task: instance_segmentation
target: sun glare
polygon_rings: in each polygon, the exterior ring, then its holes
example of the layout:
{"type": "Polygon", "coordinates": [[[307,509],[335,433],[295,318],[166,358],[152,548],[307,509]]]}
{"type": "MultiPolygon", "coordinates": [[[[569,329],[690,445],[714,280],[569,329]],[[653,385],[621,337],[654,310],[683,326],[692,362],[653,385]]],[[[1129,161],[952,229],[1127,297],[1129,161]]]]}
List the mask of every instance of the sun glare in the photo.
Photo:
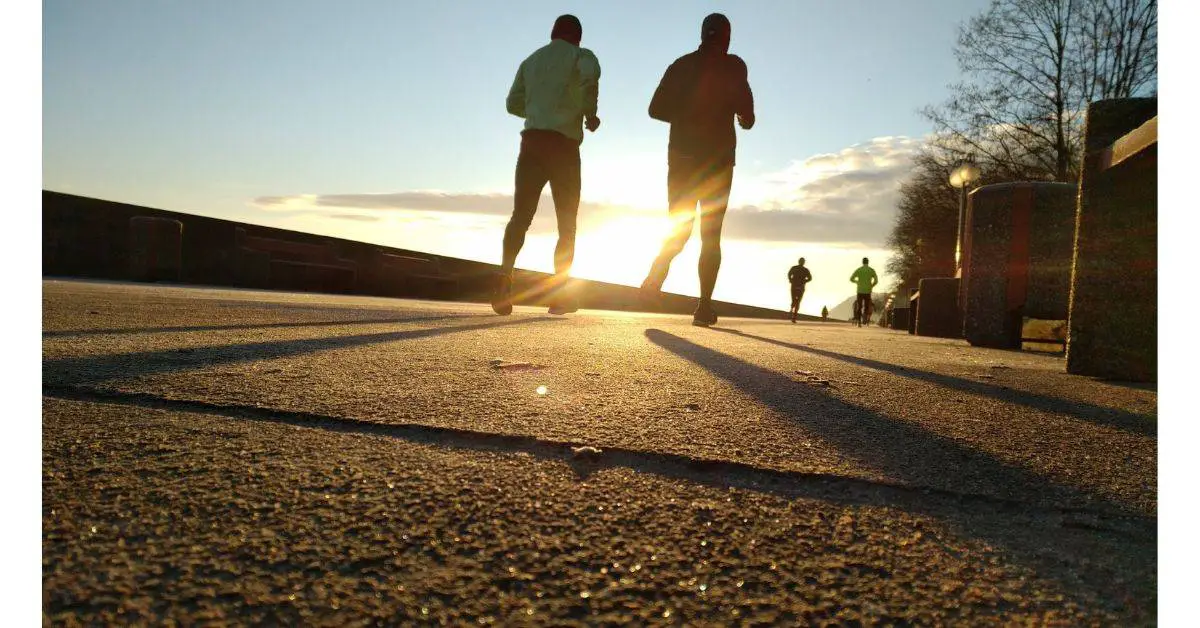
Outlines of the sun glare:
{"type": "Polygon", "coordinates": [[[639,285],[657,253],[668,228],[668,219],[664,216],[639,216],[613,219],[578,240],[572,274],[577,277],[627,285],[639,285]]]}
{"type": "Polygon", "coordinates": [[[585,197],[602,203],[642,210],[666,210],[666,165],[664,155],[657,154],[632,153],[616,155],[605,155],[593,161],[589,161],[584,170],[583,192],[585,197]]]}

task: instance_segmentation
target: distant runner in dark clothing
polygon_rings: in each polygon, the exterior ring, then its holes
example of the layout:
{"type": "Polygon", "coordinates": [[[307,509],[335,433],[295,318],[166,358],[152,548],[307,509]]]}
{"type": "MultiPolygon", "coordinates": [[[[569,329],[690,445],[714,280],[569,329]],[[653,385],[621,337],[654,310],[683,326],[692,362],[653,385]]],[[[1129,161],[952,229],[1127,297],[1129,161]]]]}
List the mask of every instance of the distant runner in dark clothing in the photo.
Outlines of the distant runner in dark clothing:
{"type": "Polygon", "coordinates": [[[798,314],[798,308],[808,282],[812,280],[812,276],[809,270],[804,266],[805,262],[805,258],[801,257],[798,261],[798,265],[792,267],[788,273],[788,279],[791,285],[791,322],[796,323],[798,314]]]}
{"type": "Polygon", "coordinates": [[[670,124],[668,155],[668,202],[673,228],[642,285],[643,292],[658,294],[666,278],[672,261],[684,247],[692,232],[696,203],[700,204],[700,224],[702,247],[699,262],[700,297],[692,324],[707,326],[718,321],[711,300],[721,261],[720,239],[724,216],[727,209],[735,162],[736,136],[733,124],[735,116],[742,129],[750,129],[755,124],[753,97],[747,78],[747,66],[740,57],[728,53],[731,29],[728,18],[715,12],[703,19],[700,45],[696,51],[680,57],[668,67],[653,96],[649,109],[650,117],[670,124]]]}
{"type": "Polygon", "coordinates": [[[504,233],[501,271],[492,296],[492,307],[497,314],[506,315],[512,312],[511,288],[513,268],[535,214],[544,187],[549,183],[555,208],[559,236],[554,255],[555,285],[559,288],[549,309],[550,314],[564,314],[578,310],[577,300],[562,295],[573,260],[581,185],[580,145],[583,140],[583,126],[593,133],[601,124],[597,115],[600,68],[597,58],[590,50],[581,47],[582,27],[577,17],[568,14],[558,17],[552,29],[550,42],[535,51],[520,64],[506,100],[506,111],[525,120],[515,174],[514,211],[504,233]]]}

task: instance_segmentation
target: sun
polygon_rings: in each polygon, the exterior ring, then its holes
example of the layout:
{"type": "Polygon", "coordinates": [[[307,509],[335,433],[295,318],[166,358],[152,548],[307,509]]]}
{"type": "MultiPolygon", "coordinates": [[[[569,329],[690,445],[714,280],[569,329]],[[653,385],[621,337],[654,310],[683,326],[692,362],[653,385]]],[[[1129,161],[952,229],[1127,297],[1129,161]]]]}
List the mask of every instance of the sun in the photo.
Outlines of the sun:
{"type": "Polygon", "coordinates": [[[666,216],[646,216],[615,217],[577,240],[576,252],[571,275],[576,277],[633,286],[640,285],[659,250],[669,225],[666,216]]]}

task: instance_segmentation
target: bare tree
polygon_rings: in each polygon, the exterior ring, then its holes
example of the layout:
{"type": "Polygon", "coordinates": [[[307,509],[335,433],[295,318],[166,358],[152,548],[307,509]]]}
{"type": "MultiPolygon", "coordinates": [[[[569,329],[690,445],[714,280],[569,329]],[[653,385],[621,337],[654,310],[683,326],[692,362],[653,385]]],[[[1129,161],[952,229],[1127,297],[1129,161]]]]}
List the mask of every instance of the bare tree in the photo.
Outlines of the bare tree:
{"type": "Polygon", "coordinates": [[[974,153],[987,171],[1006,179],[1070,181],[1077,176],[1082,138],[1082,123],[1087,104],[1096,99],[1136,96],[1157,90],[1157,8],[1155,0],[993,0],[989,8],[960,27],[955,52],[964,80],[951,86],[952,97],[942,105],[924,108],[923,113],[933,123],[940,148],[953,154],[974,153]]]}
{"type": "MultiPolygon", "coordinates": [[[[900,187],[896,216],[887,244],[893,254],[887,265],[887,271],[899,278],[897,289],[899,297],[907,298],[907,288],[915,288],[919,279],[927,277],[949,277],[954,275],[958,217],[961,200],[959,190],[949,186],[948,175],[959,160],[959,150],[946,150],[937,143],[928,143],[913,159],[913,168],[900,187]]],[[[982,171],[977,185],[985,185],[1009,180],[1004,173],[990,169],[982,171]]]]}
{"type": "Polygon", "coordinates": [[[887,271],[899,279],[898,292],[902,297],[907,298],[907,288],[914,288],[921,277],[950,277],[954,271],[954,255],[959,201],[958,192],[947,184],[947,177],[950,167],[948,153],[931,146],[915,155],[913,169],[900,188],[895,222],[887,242],[893,253],[887,264],[887,271]]]}
{"type": "Polygon", "coordinates": [[[1086,102],[1102,99],[1119,98],[1156,92],[1157,68],[1157,2],[1142,0],[1106,0],[1082,3],[1075,36],[1078,44],[1071,66],[1073,74],[1082,80],[1081,88],[1086,102]]]}

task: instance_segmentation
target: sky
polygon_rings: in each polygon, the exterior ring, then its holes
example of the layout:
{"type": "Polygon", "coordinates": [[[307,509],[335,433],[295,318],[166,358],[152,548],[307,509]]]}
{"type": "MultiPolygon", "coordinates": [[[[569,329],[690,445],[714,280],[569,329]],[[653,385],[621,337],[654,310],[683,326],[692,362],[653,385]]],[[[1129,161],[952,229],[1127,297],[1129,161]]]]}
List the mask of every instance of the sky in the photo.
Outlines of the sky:
{"type": "MultiPolygon", "coordinates": [[[[645,108],[667,64],[697,47],[702,17],[720,10],[732,21],[731,52],[746,60],[756,105],[757,126],[738,133],[738,161],[724,235],[724,260],[715,298],[782,309],[789,305],[787,270],[803,255],[814,277],[800,310],[814,315],[854,294],[848,277],[866,255],[887,288],[885,239],[893,221],[897,186],[910,168],[909,158],[932,128],[917,111],[944,99],[958,74],[952,51],[958,25],[984,8],[987,0],[863,1],[653,2],[313,1],[47,0],[42,7],[42,179],[46,189],[497,263],[502,232],[511,210],[512,180],[522,121],[506,113],[503,101],[520,61],[546,42],[557,14],[577,14],[584,27],[583,43],[601,63],[599,130],[582,143],[583,185],[575,276],[639,285],[668,227],[665,196],[667,125],[649,118],[645,108]]],[[[550,271],[556,220],[547,194],[517,266],[550,271]]],[[[697,295],[698,232],[673,266],[665,290],[697,295]]]]}

